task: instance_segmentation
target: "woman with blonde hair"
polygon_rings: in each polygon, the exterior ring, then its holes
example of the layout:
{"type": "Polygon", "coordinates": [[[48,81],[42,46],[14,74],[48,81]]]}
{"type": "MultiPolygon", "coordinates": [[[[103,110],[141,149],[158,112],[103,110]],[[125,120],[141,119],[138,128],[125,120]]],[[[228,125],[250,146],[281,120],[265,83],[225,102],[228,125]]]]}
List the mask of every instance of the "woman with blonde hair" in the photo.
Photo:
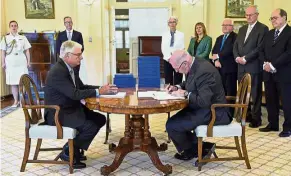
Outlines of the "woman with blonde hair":
{"type": "Polygon", "coordinates": [[[195,26],[195,37],[191,39],[188,49],[188,53],[192,56],[193,56],[204,59],[209,60],[209,55],[211,51],[212,45],[212,38],[207,35],[206,29],[205,25],[201,22],[197,22],[195,26]]]}

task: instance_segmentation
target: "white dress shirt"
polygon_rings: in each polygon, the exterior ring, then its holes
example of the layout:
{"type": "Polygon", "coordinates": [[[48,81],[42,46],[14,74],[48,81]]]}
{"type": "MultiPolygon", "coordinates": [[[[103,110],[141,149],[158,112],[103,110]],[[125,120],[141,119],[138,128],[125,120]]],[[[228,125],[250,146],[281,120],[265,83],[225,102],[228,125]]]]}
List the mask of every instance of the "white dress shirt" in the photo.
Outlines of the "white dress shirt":
{"type": "Polygon", "coordinates": [[[162,35],[162,40],[161,49],[164,56],[164,60],[168,61],[174,51],[178,50],[182,50],[185,49],[184,40],[184,33],[180,32],[181,31],[176,30],[174,34],[174,44],[171,48],[170,46],[171,38],[171,33],[172,32],[168,31],[162,35]]]}
{"type": "Polygon", "coordinates": [[[73,35],[73,29],[69,30],[71,31],[67,30],[66,31],[66,32],[68,40],[71,40],[73,35]]]}

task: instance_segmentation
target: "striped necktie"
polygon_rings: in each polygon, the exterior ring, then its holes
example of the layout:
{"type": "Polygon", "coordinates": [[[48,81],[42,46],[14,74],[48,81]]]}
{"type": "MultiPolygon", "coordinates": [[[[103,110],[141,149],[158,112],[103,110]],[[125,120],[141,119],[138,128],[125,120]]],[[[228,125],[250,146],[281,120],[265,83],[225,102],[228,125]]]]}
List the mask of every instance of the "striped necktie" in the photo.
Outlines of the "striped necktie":
{"type": "Polygon", "coordinates": [[[277,28],[274,34],[274,42],[275,42],[279,35],[279,31],[280,32],[277,28]]]}

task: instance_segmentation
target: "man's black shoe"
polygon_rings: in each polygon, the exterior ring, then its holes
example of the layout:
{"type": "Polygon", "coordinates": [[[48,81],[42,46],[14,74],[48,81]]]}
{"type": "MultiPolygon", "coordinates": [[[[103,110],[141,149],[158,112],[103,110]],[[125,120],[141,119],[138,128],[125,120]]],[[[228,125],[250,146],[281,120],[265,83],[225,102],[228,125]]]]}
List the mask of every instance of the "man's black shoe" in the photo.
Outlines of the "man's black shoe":
{"type": "MultiPolygon", "coordinates": [[[[74,158],[73,164],[73,168],[76,169],[81,169],[86,167],[86,164],[79,161],[77,160],[79,159],[74,158]]],[[[60,159],[63,161],[65,161],[69,162],[69,156],[65,154],[66,153],[62,151],[60,155],[60,159]]]]}
{"type": "Polygon", "coordinates": [[[280,131],[279,137],[287,137],[291,136],[291,131],[282,131],[281,133],[280,131]]]}
{"type": "Polygon", "coordinates": [[[250,129],[251,128],[257,128],[263,124],[261,122],[253,121],[249,124],[250,129]]]}
{"type": "Polygon", "coordinates": [[[265,128],[260,128],[259,131],[262,132],[266,132],[275,131],[279,131],[279,130],[278,126],[277,128],[272,127],[269,123],[265,128]]]}
{"type": "Polygon", "coordinates": [[[198,153],[196,152],[194,152],[191,154],[188,153],[187,155],[186,152],[182,152],[181,154],[177,153],[174,155],[175,158],[181,160],[187,161],[193,159],[193,158],[197,158],[198,157],[198,153]]]}

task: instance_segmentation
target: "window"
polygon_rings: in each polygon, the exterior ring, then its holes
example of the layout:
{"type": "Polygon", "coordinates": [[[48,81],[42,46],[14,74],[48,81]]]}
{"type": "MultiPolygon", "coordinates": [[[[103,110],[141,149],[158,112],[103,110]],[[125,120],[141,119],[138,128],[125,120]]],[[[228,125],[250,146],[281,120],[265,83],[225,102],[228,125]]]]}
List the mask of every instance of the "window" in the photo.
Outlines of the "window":
{"type": "Polygon", "coordinates": [[[115,40],[116,48],[123,48],[123,31],[115,31],[115,40]]]}

